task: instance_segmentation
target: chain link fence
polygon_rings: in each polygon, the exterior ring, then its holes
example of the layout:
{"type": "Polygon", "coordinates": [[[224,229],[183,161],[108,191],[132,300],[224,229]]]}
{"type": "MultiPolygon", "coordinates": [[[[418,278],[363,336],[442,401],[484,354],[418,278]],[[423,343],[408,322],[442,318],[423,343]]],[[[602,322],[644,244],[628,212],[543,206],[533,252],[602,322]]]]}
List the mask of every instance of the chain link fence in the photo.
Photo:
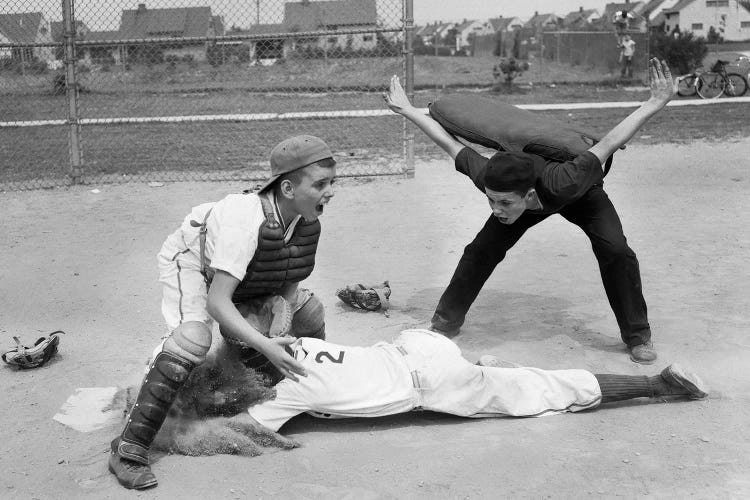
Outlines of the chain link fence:
{"type": "MultiPolygon", "coordinates": [[[[520,30],[516,32],[478,36],[473,40],[472,55],[476,57],[512,57],[531,62],[534,68],[525,76],[537,83],[551,83],[561,76],[550,70],[549,63],[562,64],[570,67],[578,81],[586,74],[596,69],[597,78],[606,73],[620,77],[623,65],[618,44],[618,37],[614,31],[555,31],[535,32],[527,30],[520,30]]],[[[626,32],[635,43],[635,52],[632,59],[632,81],[647,81],[647,75],[650,41],[648,32],[634,30],[626,32]]]]}
{"type": "Polygon", "coordinates": [[[407,33],[412,29],[411,0],[370,0],[289,1],[277,0],[153,0],[142,3],[120,0],[8,0],[0,9],[0,190],[45,188],[79,183],[90,184],[130,181],[259,180],[267,176],[267,158],[274,145],[290,135],[308,133],[320,136],[332,146],[343,176],[410,175],[413,162],[413,137],[403,121],[384,107],[380,95],[392,73],[404,76],[407,92],[411,93],[413,65],[407,33]]]}

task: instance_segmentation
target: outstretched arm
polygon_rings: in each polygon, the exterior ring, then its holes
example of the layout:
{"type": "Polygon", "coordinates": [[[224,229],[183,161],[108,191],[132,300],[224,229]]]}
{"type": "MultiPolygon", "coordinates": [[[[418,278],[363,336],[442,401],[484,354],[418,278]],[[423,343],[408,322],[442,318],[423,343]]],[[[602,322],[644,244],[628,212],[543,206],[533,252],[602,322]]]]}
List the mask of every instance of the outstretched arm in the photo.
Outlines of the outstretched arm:
{"type": "Polygon", "coordinates": [[[677,82],[673,79],[669,68],[666,63],[654,58],[650,62],[649,70],[650,78],[651,97],[603,137],[601,141],[588,150],[603,163],[619,148],[630,140],[635,134],[648,120],[662,109],[670,101],[677,91],[677,82]]]}
{"type": "Polygon", "coordinates": [[[419,128],[434,142],[444,150],[454,159],[465,146],[449,134],[439,123],[429,116],[421,112],[410,103],[406,94],[400,83],[399,78],[395,75],[391,78],[389,91],[383,94],[383,96],[389,108],[396,113],[400,114],[411,121],[419,128]]]}

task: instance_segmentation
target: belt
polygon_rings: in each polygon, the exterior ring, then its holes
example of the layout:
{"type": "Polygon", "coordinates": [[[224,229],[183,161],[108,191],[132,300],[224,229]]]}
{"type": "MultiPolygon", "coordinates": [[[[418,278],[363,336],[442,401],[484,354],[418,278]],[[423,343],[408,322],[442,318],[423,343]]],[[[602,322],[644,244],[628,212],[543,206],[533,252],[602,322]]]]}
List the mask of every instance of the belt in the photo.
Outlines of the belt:
{"type": "MultiPolygon", "coordinates": [[[[414,388],[418,389],[422,389],[417,370],[411,370],[410,373],[412,381],[414,388]]],[[[409,355],[406,349],[399,345],[395,345],[397,351],[405,357],[409,355]]]]}

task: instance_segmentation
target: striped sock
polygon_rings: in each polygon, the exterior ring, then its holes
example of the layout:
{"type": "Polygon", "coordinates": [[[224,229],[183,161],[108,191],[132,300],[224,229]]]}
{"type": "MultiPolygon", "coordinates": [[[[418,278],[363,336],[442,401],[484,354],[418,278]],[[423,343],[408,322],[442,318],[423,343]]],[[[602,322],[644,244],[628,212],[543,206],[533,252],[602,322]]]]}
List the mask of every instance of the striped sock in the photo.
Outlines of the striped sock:
{"type": "Polygon", "coordinates": [[[645,376],[616,375],[608,374],[595,374],[601,390],[602,396],[602,403],[612,402],[642,397],[654,397],[654,391],[649,377],[645,376]]]}

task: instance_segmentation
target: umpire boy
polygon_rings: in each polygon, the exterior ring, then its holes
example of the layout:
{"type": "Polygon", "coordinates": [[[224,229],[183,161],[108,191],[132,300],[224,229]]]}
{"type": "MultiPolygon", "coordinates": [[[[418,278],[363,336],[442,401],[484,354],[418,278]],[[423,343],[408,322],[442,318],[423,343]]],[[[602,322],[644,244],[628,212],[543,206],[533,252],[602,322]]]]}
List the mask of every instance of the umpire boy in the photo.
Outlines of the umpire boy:
{"type": "Polygon", "coordinates": [[[604,287],[624,341],[634,362],[650,364],[658,357],[652,343],[646,304],[642,294],[639,266],[635,253],[627,244],[617,212],[603,188],[603,162],[630,139],[650,118],[663,109],[676,92],[676,85],[666,64],[652,58],[650,62],[650,79],[651,97],[604,136],[601,141],[571,161],[562,163],[547,162],[539,156],[523,153],[498,152],[488,160],[450,135],[438,122],[413,107],[396,77],[392,78],[389,92],[384,97],[389,107],[411,121],[454,159],[456,170],[468,176],[487,197],[492,213],[473,241],[466,247],[450,282],[439,302],[432,319],[432,328],[449,336],[457,334],[471,305],[494,269],[527,230],[556,212],[582,229],[589,238],[598,263],[604,287]]]}

